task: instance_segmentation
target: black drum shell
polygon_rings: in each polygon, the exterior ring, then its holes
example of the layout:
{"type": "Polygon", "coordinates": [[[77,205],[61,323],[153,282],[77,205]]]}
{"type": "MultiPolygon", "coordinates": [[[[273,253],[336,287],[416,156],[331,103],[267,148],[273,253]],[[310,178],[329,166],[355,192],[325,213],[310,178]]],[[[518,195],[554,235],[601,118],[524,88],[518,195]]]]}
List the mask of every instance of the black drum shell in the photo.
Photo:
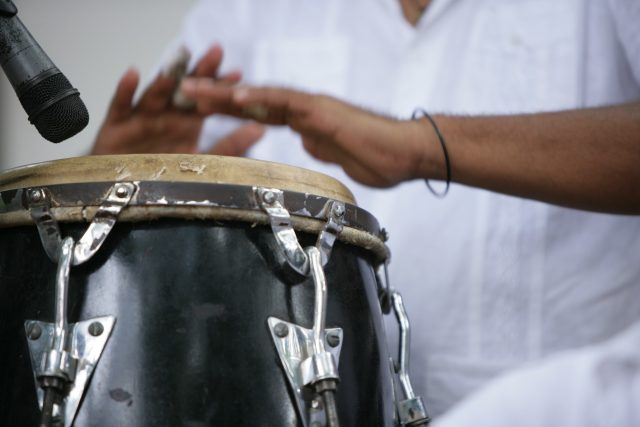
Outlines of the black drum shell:
{"type": "MultiPolygon", "coordinates": [[[[116,316],[116,324],[80,406],[75,425],[85,427],[136,426],[143,427],[172,426],[191,427],[218,426],[301,426],[299,415],[266,322],[272,316],[312,328],[314,292],[312,279],[299,277],[283,264],[271,229],[244,223],[165,219],[148,222],[117,224],[98,253],[88,263],[71,269],[68,318],[70,323],[107,315],[116,316]]],[[[327,327],[341,327],[344,334],[339,370],[338,410],[342,426],[391,426],[394,415],[391,375],[370,253],[360,248],[337,241],[326,269],[328,292],[327,327]]],[[[28,319],[53,322],[55,264],[46,256],[35,226],[0,229],[0,364],[3,372],[0,387],[0,424],[4,426],[38,426],[39,412],[24,324],[28,319]]],[[[86,224],[62,224],[62,234],[80,237],[86,228],[86,224]]],[[[316,236],[298,233],[302,245],[315,245],[316,236]]]]}

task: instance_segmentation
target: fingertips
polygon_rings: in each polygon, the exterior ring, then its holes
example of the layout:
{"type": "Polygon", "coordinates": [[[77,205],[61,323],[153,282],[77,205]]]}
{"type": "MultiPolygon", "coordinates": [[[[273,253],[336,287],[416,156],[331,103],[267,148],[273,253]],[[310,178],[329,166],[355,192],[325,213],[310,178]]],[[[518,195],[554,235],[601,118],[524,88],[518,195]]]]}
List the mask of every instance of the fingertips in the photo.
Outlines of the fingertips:
{"type": "Polygon", "coordinates": [[[181,83],[181,90],[184,95],[195,98],[202,97],[214,97],[218,98],[224,96],[227,100],[240,106],[244,106],[255,103],[260,102],[259,90],[243,86],[231,86],[205,78],[185,78],[181,83]]]}
{"type": "Polygon", "coordinates": [[[207,96],[213,94],[217,94],[216,83],[212,79],[208,78],[201,78],[190,77],[184,78],[181,82],[180,91],[186,96],[193,98],[195,98],[203,96],[207,96]]]}
{"type": "Polygon", "coordinates": [[[252,123],[245,126],[245,134],[248,140],[256,141],[262,137],[266,133],[267,127],[263,125],[256,123],[252,123]]]}
{"type": "Polygon", "coordinates": [[[225,83],[228,84],[235,84],[241,81],[242,79],[242,72],[239,70],[233,70],[228,73],[224,75],[219,78],[219,82],[225,83]]]}
{"type": "Polygon", "coordinates": [[[173,93],[177,83],[175,78],[164,76],[159,74],[143,94],[138,103],[137,107],[142,110],[153,113],[154,112],[159,112],[167,108],[171,103],[173,93]]]}
{"type": "Polygon", "coordinates": [[[312,96],[308,94],[294,90],[284,88],[272,87],[235,86],[233,90],[233,101],[239,106],[261,105],[271,109],[273,108],[282,110],[288,113],[299,113],[307,110],[313,101],[312,96]]]}
{"type": "Polygon", "coordinates": [[[200,77],[215,77],[222,62],[223,56],[223,48],[217,43],[210,47],[202,58],[197,65],[193,76],[200,77]]]}
{"type": "Polygon", "coordinates": [[[266,127],[253,123],[241,127],[236,133],[234,140],[236,151],[235,156],[244,156],[248,150],[260,140],[266,131],[266,127]]]}
{"type": "Polygon", "coordinates": [[[117,102],[125,104],[121,106],[130,106],[135,92],[138,86],[140,79],[140,74],[136,69],[132,67],[127,70],[121,78],[118,84],[117,90],[116,97],[117,102]]]}
{"type": "Polygon", "coordinates": [[[199,113],[208,114],[219,112],[226,112],[230,113],[233,109],[231,98],[232,94],[232,90],[228,85],[217,83],[212,79],[208,78],[185,78],[182,82],[180,88],[181,92],[186,98],[196,100],[199,113]]]}
{"type": "Polygon", "coordinates": [[[243,86],[239,86],[234,88],[232,97],[233,101],[241,105],[246,105],[250,103],[255,101],[254,99],[255,97],[253,92],[250,88],[243,86]]]}
{"type": "Polygon", "coordinates": [[[136,86],[138,83],[140,79],[140,74],[138,70],[134,67],[131,67],[127,69],[123,75],[120,80],[120,84],[132,85],[136,86]]]}
{"type": "Polygon", "coordinates": [[[302,140],[303,148],[313,157],[318,160],[325,162],[340,163],[339,159],[344,158],[344,154],[338,149],[325,141],[322,141],[315,137],[302,135],[302,140]]]}
{"type": "Polygon", "coordinates": [[[318,143],[316,139],[315,138],[305,137],[303,135],[302,139],[302,143],[304,148],[311,156],[320,160],[322,160],[319,158],[320,154],[318,150],[318,143]]]}
{"type": "Polygon", "coordinates": [[[184,78],[181,83],[180,90],[182,93],[184,95],[191,98],[195,98],[197,95],[197,90],[198,80],[193,78],[184,78]]]}
{"type": "Polygon", "coordinates": [[[250,148],[264,135],[266,128],[263,126],[256,124],[247,124],[236,130],[216,144],[209,152],[209,154],[232,156],[245,156],[250,148]]]}
{"type": "Polygon", "coordinates": [[[119,81],[109,109],[109,114],[110,118],[117,119],[122,116],[128,114],[132,109],[133,98],[139,83],[140,79],[139,71],[132,67],[127,69],[119,81]]]}

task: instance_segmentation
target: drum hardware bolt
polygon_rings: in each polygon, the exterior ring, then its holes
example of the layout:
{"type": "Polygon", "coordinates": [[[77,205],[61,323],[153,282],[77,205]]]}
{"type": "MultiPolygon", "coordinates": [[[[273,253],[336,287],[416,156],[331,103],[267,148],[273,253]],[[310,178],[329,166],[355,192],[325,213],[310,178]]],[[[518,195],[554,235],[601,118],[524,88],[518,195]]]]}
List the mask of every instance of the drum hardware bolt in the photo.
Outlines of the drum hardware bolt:
{"type": "Polygon", "coordinates": [[[29,327],[28,334],[29,339],[34,340],[38,340],[40,337],[42,333],[42,328],[36,323],[31,323],[29,327]]]}
{"type": "Polygon", "coordinates": [[[116,190],[116,196],[120,198],[125,198],[127,197],[129,193],[128,189],[124,186],[119,186],[116,190]]]}
{"type": "Polygon", "coordinates": [[[36,203],[37,203],[43,200],[44,196],[42,190],[31,190],[29,193],[29,198],[31,202],[36,203]]]}
{"type": "Polygon", "coordinates": [[[263,194],[263,201],[268,204],[270,205],[276,202],[276,196],[273,191],[268,191],[263,194]]]}
{"type": "Polygon", "coordinates": [[[88,330],[89,334],[95,337],[100,336],[104,331],[104,326],[99,322],[94,322],[89,325],[88,330]]]}
{"type": "Polygon", "coordinates": [[[294,255],[295,262],[298,264],[303,264],[305,261],[305,257],[304,253],[297,251],[294,255]]]}
{"type": "Polygon", "coordinates": [[[333,212],[337,217],[341,217],[345,214],[345,210],[344,206],[340,204],[336,204],[333,208],[333,212]]]}
{"type": "Polygon", "coordinates": [[[274,327],[274,331],[277,337],[282,338],[286,337],[289,333],[289,329],[287,325],[283,323],[279,323],[274,327]]]}
{"type": "Polygon", "coordinates": [[[326,336],[326,340],[330,347],[334,348],[338,346],[340,343],[340,336],[335,332],[328,332],[326,336]]]}

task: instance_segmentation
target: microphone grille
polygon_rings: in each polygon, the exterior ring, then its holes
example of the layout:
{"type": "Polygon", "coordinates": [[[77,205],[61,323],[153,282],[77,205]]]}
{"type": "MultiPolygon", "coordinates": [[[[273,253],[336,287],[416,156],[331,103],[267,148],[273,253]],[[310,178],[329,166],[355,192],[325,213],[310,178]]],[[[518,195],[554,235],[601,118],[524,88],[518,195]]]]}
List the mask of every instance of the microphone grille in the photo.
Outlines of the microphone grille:
{"type": "Polygon", "coordinates": [[[57,143],[72,137],[86,127],[89,121],[89,115],[86,107],[79,96],[79,92],[73,88],[68,80],[63,74],[58,72],[45,78],[21,94],[20,100],[31,121],[42,136],[49,141],[57,143]]]}

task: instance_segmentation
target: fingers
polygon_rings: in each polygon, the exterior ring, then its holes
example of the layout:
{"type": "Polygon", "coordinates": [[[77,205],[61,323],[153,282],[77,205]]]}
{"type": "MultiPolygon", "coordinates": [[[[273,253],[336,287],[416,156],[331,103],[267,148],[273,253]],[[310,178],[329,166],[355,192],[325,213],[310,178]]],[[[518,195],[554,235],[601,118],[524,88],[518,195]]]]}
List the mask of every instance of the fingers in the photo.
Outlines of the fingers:
{"type": "Polygon", "coordinates": [[[174,77],[163,76],[161,72],[151,84],[144,93],[137,105],[136,108],[144,112],[153,113],[159,112],[167,108],[171,103],[174,91],[177,83],[174,77]]]}
{"type": "Polygon", "coordinates": [[[308,153],[315,158],[322,161],[336,164],[342,167],[346,174],[356,181],[369,186],[385,188],[396,184],[396,182],[389,180],[384,176],[380,174],[378,170],[373,170],[354,156],[343,150],[338,146],[325,139],[321,139],[309,137],[303,137],[303,146],[308,153]]]}
{"type": "Polygon", "coordinates": [[[216,83],[213,79],[207,78],[185,78],[181,84],[181,92],[185,97],[196,101],[198,112],[203,115],[208,115],[216,113],[222,113],[238,117],[242,117],[242,110],[233,104],[233,88],[225,84],[216,83]]]}
{"type": "Polygon", "coordinates": [[[208,153],[209,154],[231,156],[245,156],[248,150],[264,135],[266,128],[258,124],[253,123],[241,127],[230,134],[218,142],[208,153]]]}
{"type": "Polygon", "coordinates": [[[221,46],[215,43],[204,55],[197,65],[195,70],[192,75],[195,77],[207,78],[206,77],[217,79],[215,80],[229,84],[234,84],[240,81],[242,77],[241,71],[235,70],[221,76],[217,75],[223,59],[223,50],[221,46]]]}
{"type": "Polygon", "coordinates": [[[106,121],[117,121],[129,116],[133,108],[133,98],[140,79],[138,71],[132,68],[127,70],[118,83],[117,87],[109,107],[106,121]]]}
{"type": "Polygon", "coordinates": [[[253,109],[262,108],[267,110],[268,112],[265,122],[273,124],[287,124],[292,125],[294,121],[298,121],[310,115],[313,108],[314,96],[309,94],[289,89],[275,88],[235,87],[233,94],[233,103],[246,111],[253,109]]]}
{"type": "Polygon", "coordinates": [[[222,83],[229,85],[233,85],[241,81],[242,77],[242,73],[238,70],[235,70],[219,77],[218,80],[221,84],[222,83]]]}
{"type": "Polygon", "coordinates": [[[202,58],[197,65],[195,70],[193,74],[196,77],[216,77],[221,63],[223,58],[223,51],[220,45],[215,44],[208,50],[202,58]]]}
{"type": "Polygon", "coordinates": [[[222,113],[238,117],[249,118],[265,124],[286,125],[294,125],[312,113],[315,96],[292,90],[276,88],[263,88],[231,87],[227,85],[218,83],[210,79],[198,78],[183,79],[181,90],[186,97],[196,100],[198,111],[202,114],[222,113]]]}

